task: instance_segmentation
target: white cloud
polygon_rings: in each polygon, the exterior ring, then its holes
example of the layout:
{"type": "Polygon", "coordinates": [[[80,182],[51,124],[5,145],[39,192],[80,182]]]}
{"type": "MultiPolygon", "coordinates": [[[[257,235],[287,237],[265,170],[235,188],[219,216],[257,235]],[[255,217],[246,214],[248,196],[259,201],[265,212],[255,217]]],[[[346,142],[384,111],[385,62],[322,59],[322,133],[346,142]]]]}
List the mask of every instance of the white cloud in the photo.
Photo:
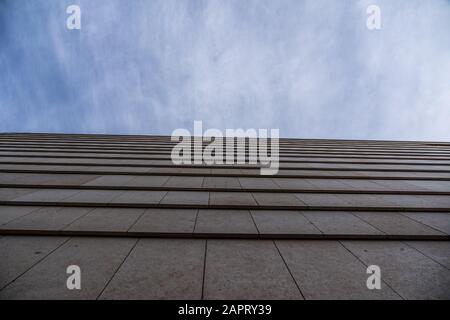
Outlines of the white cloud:
{"type": "Polygon", "coordinates": [[[169,133],[177,127],[191,128],[194,120],[203,120],[208,127],[280,128],[281,136],[313,138],[402,139],[449,140],[450,96],[450,3],[443,0],[425,1],[328,1],[215,0],[201,1],[80,1],[83,17],[82,30],[78,33],[65,30],[65,6],[73,2],[28,1],[28,8],[7,1],[7,10],[26,13],[33,12],[37,15],[31,22],[4,17],[10,36],[16,39],[0,51],[0,67],[5,71],[0,77],[6,95],[0,95],[0,104],[7,109],[0,118],[8,130],[146,133],[169,133]],[[366,27],[366,7],[371,4],[380,5],[382,14],[382,30],[369,32],[366,27]],[[17,70],[10,64],[18,59],[24,66],[17,70]],[[26,116],[27,121],[18,121],[18,110],[26,116]]]}

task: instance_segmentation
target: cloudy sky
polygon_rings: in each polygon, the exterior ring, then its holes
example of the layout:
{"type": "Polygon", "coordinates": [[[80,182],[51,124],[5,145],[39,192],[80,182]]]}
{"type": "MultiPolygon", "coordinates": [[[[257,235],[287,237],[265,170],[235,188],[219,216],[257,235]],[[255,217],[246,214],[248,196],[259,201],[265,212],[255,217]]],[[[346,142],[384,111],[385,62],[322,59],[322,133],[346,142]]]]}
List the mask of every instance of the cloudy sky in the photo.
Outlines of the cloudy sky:
{"type": "Polygon", "coordinates": [[[62,0],[0,0],[0,131],[147,134],[169,134],[176,128],[193,129],[193,120],[202,120],[206,128],[280,128],[280,136],[308,138],[393,139],[450,141],[450,1],[446,0],[190,0],[62,0]],[[371,31],[366,28],[367,6],[375,4],[381,8],[382,30],[371,31]],[[78,4],[82,10],[81,30],[66,29],[67,5],[78,4]]]}

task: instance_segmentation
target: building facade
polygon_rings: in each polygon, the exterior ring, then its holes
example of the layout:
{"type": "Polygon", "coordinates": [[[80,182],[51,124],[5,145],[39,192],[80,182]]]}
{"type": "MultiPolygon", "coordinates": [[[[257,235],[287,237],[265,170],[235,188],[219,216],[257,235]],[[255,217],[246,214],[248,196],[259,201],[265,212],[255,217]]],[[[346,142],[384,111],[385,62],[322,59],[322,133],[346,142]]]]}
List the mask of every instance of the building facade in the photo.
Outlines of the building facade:
{"type": "Polygon", "coordinates": [[[450,299],[450,143],[427,142],[323,140],[279,139],[279,172],[272,176],[261,175],[257,164],[213,165],[174,165],[171,159],[171,151],[175,143],[165,136],[73,135],[47,134],[0,134],[0,299],[450,299]],[[81,289],[69,288],[70,266],[79,267],[81,289]]]}

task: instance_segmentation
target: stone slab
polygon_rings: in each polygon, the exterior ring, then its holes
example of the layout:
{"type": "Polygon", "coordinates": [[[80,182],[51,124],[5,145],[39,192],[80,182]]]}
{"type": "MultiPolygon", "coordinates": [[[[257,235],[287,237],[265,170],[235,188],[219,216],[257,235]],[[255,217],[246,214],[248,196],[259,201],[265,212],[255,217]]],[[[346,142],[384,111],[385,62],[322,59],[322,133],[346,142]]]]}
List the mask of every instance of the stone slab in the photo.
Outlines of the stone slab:
{"type": "Polygon", "coordinates": [[[13,221],[2,226],[2,228],[10,230],[36,230],[43,231],[41,230],[59,231],[71,223],[90,212],[94,208],[83,207],[85,208],[55,207],[44,207],[29,214],[13,221]]]}
{"type": "Polygon", "coordinates": [[[0,201],[10,201],[25,196],[25,195],[34,193],[40,189],[12,188],[0,188],[0,201]]]}
{"type": "Polygon", "coordinates": [[[210,192],[210,205],[215,206],[257,206],[257,204],[251,193],[245,192],[210,192]]]}
{"type": "Polygon", "coordinates": [[[315,190],[318,188],[310,183],[305,179],[284,178],[273,178],[274,183],[275,183],[280,186],[281,189],[303,190],[315,190]]]}
{"type": "Polygon", "coordinates": [[[343,183],[349,186],[355,190],[366,191],[373,191],[388,190],[386,186],[383,186],[374,182],[370,180],[352,179],[343,179],[342,182],[343,183]]]}
{"type": "Polygon", "coordinates": [[[320,230],[315,227],[311,222],[306,219],[304,215],[299,212],[295,211],[259,210],[252,210],[251,213],[261,236],[262,237],[268,236],[273,237],[273,236],[286,237],[298,235],[306,236],[311,235],[318,235],[322,234],[320,230]]]}
{"type": "Polygon", "coordinates": [[[388,235],[409,235],[413,236],[430,235],[445,235],[445,234],[423,224],[409,218],[405,216],[400,213],[394,212],[353,212],[353,214],[357,216],[361,219],[388,235]]]}
{"type": "Polygon", "coordinates": [[[333,196],[338,198],[344,202],[347,203],[346,207],[354,207],[373,208],[383,207],[391,208],[389,207],[396,208],[401,207],[401,205],[396,202],[394,203],[391,198],[383,198],[383,195],[378,195],[356,194],[333,194],[333,196]]]}
{"type": "Polygon", "coordinates": [[[426,256],[440,264],[450,270],[450,241],[407,241],[407,244],[414,248],[426,256]]]}
{"type": "Polygon", "coordinates": [[[276,189],[280,189],[280,187],[271,180],[273,179],[267,178],[239,178],[239,181],[243,189],[266,189],[271,190],[276,189]]]}
{"type": "Polygon", "coordinates": [[[344,207],[349,206],[348,203],[344,201],[333,195],[321,193],[298,193],[294,195],[308,207],[344,207]]]}
{"type": "Polygon", "coordinates": [[[134,178],[135,178],[135,176],[127,175],[106,175],[102,176],[99,176],[101,177],[88,181],[88,182],[83,184],[83,185],[90,186],[122,186],[126,183],[134,178]]]}
{"type": "Polygon", "coordinates": [[[310,221],[322,232],[327,235],[383,235],[383,232],[377,229],[350,213],[339,211],[303,211],[303,213],[309,221],[310,221]]]}
{"type": "Polygon", "coordinates": [[[113,205],[116,204],[132,204],[137,205],[154,204],[158,204],[164,197],[167,193],[167,191],[140,191],[134,190],[132,191],[128,190],[123,192],[109,202],[113,205]]]}
{"type": "Polygon", "coordinates": [[[68,239],[65,237],[44,237],[22,236],[2,236],[0,239],[0,290],[21,275],[68,239]]]}
{"type": "Polygon", "coordinates": [[[48,185],[63,185],[78,186],[88,182],[89,181],[93,180],[99,177],[99,175],[76,174],[75,174],[49,174],[48,177],[49,179],[44,182],[48,185]]]}
{"type": "Polygon", "coordinates": [[[239,299],[248,300],[271,299],[303,299],[297,287],[273,242],[269,240],[208,240],[205,272],[204,295],[204,299],[239,299]]]}
{"type": "Polygon", "coordinates": [[[154,208],[145,210],[145,212],[131,228],[130,232],[155,233],[168,234],[166,233],[177,234],[192,234],[194,229],[196,219],[198,210],[194,209],[171,209],[154,208]]]}
{"type": "Polygon", "coordinates": [[[137,187],[160,187],[170,178],[167,176],[138,176],[124,184],[124,186],[137,187]]]}
{"type": "Polygon", "coordinates": [[[258,203],[258,205],[264,207],[264,206],[277,207],[302,207],[306,205],[301,201],[292,194],[274,193],[269,193],[253,192],[253,196],[258,203]]]}
{"type": "Polygon", "coordinates": [[[445,233],[445,234],[450,235],[450,213],[438,212],[408,212],[406,213],[402,213],[406,216],[419,222],[445,233]]]}
{"type": "Polygon", "coordinates": [[[166,187],[189,188],[201,188],[203,183],[203,177],[195,177],[189,176],[185,177],[181,176],[173,176],[175,177],[170,177],[168,181],[163,185],[166,187]]]}
{"type": "Polygon", "coordinates": [[[104,232],[127,232],[143,213],[145,209],[116,208],[96,208],[81,218],[75,221],[63,229],[70,231],[78,231],[93,232],[97,231],[104,232]]]}
{"type": "Polygon", "coordinates": [[[249,211],[247,210],[199,210],[197,221],[195,226],[194,235],[201,235],[208,236],[206,235],[243,236],[256,236],[258,233],[249,211]]]}
{"type": "Polygon", "coordinates": [[[88,204],[92,203],[99,204],[107,204],[111,202],[115,197],[117,197],[123,193],[123,191],[109,190],[81,190],[83,191],[78,190],[78,193],[71,197],[64,199],[63,203],[64,202],[73,203],[83,203],[88,204]]]}
{"type": "Polygon", "coordinates": [[[32,206],[0,206],[0,225],[2,225],[31,213],[32,212],[37,210],[41,208],[40,207],[32,206]]]}
{"type": "Polygon", "coordinates": [[[306,179],[307,182],[316,187],[317,190],[354,190],[355,188],[350,185],[346,184],[346,180],[340,180],[340,181],[333,179],[306,179]]]}
{"type": "Polygon", "coordinates": [[[432,181],[420,180],[416,180],[414,181],[408,181],[409,184],[412,184],[420,188],[423,188],[431,191],[450,192],[450,181],[432,181]]]}
{"type": "Polygon", "coordinates": [[[101,299],[201,299],[205,249],[205,240],[195,239],[141,239],[102,294],[101,299]]]}
{"type": "Polygon", "coordinates": [[[386,284],[382,283],[381,290],[369,290],[366,285],[367,277],[366,271],[367,267],[356,258],[337,241],[313,240],[277,240],[276,243],[293,276],[297,282],[302,292],[306,299],[331,299],[335,300],[342,299],[401,299],[398,295],[389,288],[386,284]]]}
{"type": "Polygon", "coordinates": [[[210,188],[237,189],[241,189],[241,186],[237,178],[231,177],[205,177],[204,180],[203,184],[203,188],[210,188]]]}
{"type": "Polygon", "coordinates": [[[71,239],[33,267],[14,282],[9,285],[0,292],[0,299],[96,299],[100,294],[126,257],[135,243],[137,239],[121,238],[97,238],[81,237],[71,239]],[[69,290],[67,287],[67,280],[70,275],[66,273],[67,267],[75,264],[81,268],[81,290],[69,290]]]}
{"type": "Polygon", "coordinates": [[[344,246],[367,265],[376,265],[380,267],[382,279],[394,290],[405,299],[450,299],[450,271],[436,262],[420,253],[420,252],[401,242],[389,241],[343,241],[344,246]]]}
{"type": "Polygon", "coordinates": [[[70,197],[75,195],[80,192],[80,190],[72,189],[35,189],[34,188],[35,192],[29,193],[26,194],[13,199],[13,201],[20,202],[57,202],[62,201],[70,197]]]}
{"type": "Polygon", "coordinates": [[[205,192],[183,191],[169,191],[165,196],[160,203],[164,205],[201,205],[205,206],[208,205],[209,199],[209,192],[205,192]]]}

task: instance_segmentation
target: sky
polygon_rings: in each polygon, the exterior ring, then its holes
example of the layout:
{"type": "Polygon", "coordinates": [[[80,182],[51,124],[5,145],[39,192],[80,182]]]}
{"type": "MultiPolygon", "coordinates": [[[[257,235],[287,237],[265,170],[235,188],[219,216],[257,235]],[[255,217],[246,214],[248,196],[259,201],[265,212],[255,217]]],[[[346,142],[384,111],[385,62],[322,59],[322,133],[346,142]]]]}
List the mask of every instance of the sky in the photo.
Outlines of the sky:
{"type": "Polygon", "coordinates": [[[192,131],[194,120],[202,120],[204,128],[233,129],[280,129],[280,136],[302,138],[411,140],[450,141],[450,0],[160,0],[0,0],[0,132],[39,132],[137,134],[171,134],[175,129],[184,128],[192,131]],[[81,8],[81,30],[69,30],[66,26],[66,8],[74,3],[81,8]],[[368,5],[377,5],[381,10],[381,30],[369,30],[366,25],[368,5]]]}

